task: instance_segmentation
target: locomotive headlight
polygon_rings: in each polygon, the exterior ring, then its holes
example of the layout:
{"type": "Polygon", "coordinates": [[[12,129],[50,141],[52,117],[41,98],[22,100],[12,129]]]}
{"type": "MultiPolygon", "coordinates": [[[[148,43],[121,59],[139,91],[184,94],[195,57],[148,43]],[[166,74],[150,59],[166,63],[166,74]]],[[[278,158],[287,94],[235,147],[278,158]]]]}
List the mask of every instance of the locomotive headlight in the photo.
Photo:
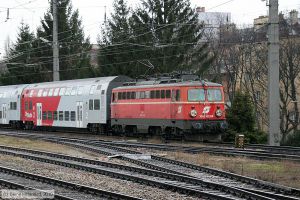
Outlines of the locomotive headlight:
{"type": "Polygon", "coordinates": [[[221,117],[223,113],[221,109],[218,109],[215,113],[215,114],[217,117],[221,117]]]}
{"type": "Polygon", "coordinates": [[[197,116],[197,111],[194,109],[190,111],[190,116],[194,118],[197,116]]]}

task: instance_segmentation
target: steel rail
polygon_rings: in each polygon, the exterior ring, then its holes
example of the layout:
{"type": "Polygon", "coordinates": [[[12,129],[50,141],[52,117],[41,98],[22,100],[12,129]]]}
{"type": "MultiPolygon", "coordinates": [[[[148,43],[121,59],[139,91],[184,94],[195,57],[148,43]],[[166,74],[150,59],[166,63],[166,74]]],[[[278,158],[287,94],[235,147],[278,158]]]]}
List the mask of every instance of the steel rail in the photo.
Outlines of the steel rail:
{"type": "MultiPolygon", "coordinates": [[[[0,173],[10,174],[11,175],[15,177],[20,177],[25,179],[29,179],[34,181],[44,183],[48,185],[51,185],[60,187],[72,192],[75,196],[77,194],[75,193],[82,194],[91,195],[98,198],[100,197],[103,198],[114,199],[135,200],[139,200],[141,199],[122,194],[108,191],[82,185],[69,182],[56,179],[45,176],[38,175],[31,173],[25,172],[20,170],[16,170],[11,168],[0,166],[0,173]]],[[[74,199],[72,198],[63,196],[65,195],[56,194],[58,198],[62,198],[69,199],[74,199]]],[[[23,187],[23,185],[16,183],[12,186],[16,187],[20,186],[22,188],[30,188],[27,186],[23,187]]],[[[3,181],[7,182],[4,184],[8,184],[10,183],[6,180],[3,181]]],[[[31,189],[37,190],[35,188],[31,187],[31,189]]],[[[77,199],[79,198],[74,198],[77,199]]]]}
{"type": "MultiPolygon", "coordinates": [[[[166,188],[178,191],[182,193],[186,193],[196,195],[196,196],[200,195],[204,197],[212,198],[214,197],[218,198],[222,197],[226,197],[226,193],[233,194],[234,196],[243,197],[250,199],[254,198],[257,199],[269,199],[260,194],[255,194],[256,191],[247,191],[237,188],[231,187],[224,185],[205,181],[191,177],[180,175],[174,174],[170,174],[163,172],[121,165],[110,163],[87,159],[79,158],[61,154],[56,154],[48,152],[42,151],[38,151],[25,149],[21,149],[13,147],[1,146],[4,150],[0,150],[0,153],[39,161],[58,165],[62,166],[76,169],[110,176],[110,177],[123,179],[145,184],[150,185],[160,186],[160,188],[166,188]],[[87,163],[97,165],[124,170],[135,172],[150,176],[158,177],[174,181],[177,181],[177,183],[172,183],[157,181],[150,180],[132,175],[124,174],[126,173],[112,171],[105,169],[97,168],[76,163],[71,163],[51,158],[56,157],[65,159],[67,161],[73,160],[78,162],[87,163]],[[12,151],[23,151],[23,150],[27,152],[50,156],[50,158],[41,157],[12,151]],[[195,188],[191,190],[188,189],[197,186],[195,185],[207,188],[215,191],[208,192],[199,190],[195,188]],[[215,195],[216,191],[221,192],[225,192],[225,194],[221,194],[215,195]],[[184,185],[183,186],[183,182],[188,184],[184,185]],[[8,152],[7,149],[11,149],[8,152]]],[[[268,194],[268,196],[275,197],[279,198],[274,194],[268,194]]],[[[290,200],[294,200],[294,198],[285,198],[290,200]]]]}

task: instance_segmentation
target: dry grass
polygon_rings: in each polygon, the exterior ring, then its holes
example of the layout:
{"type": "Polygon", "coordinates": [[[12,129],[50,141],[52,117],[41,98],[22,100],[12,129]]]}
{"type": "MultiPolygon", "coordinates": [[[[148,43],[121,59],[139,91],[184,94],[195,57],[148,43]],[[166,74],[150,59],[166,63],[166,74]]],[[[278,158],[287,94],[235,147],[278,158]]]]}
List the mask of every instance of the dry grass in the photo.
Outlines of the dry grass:
{"type": "Polygon", "coordinates": [[[19,138],[6,136],[0,136],[0,145],[4,145],[22,148],[27,148],[44,151],[67,154],[74,156],[92,158],[99,158],[99,156],[100,155],[89,152],[82,150],[74,149],[74,148],[59,144],[37,140],[19,138]]]}
{"type": "Polygon", "coordinates": [[[234,157],[216,156],[205,153],[197,154],[188,154],[180,152],[169,152],[167,157],[171,158],[192,163],[199,165],[211,167],[216,168],[246,176],[248,176],[267,181],[296,188],[300,188],[300,163],[293,162],[287,161],[275,161],[255,160],[243,157],[234,157]]]}

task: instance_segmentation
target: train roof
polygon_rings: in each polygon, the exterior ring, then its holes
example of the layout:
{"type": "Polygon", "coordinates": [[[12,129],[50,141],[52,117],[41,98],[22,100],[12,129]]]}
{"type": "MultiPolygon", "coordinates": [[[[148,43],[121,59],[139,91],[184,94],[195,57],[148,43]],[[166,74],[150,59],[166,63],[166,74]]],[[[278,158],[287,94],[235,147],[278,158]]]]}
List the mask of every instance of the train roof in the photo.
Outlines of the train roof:
{"type": "Polygon", "coordinates": [[[185,82],[167,83],[163,83],[163,84],[159,82],[145,83],[140,83],[137,85],[130,85],[130,82],[128,85],[115,88],[114,90],[123,89],[127,89],[144,88],[149,88],[166,87],[176,87],[193,86],[203,86],[203,84],[208,87],[221,87],[222,85],[217,83],[204,81],[185,81],[185,82]]]}
{"type": "Polygon", "coordinates": [[[111,82],[122,82],[130,80],[129,77],[125,76],[110,76],[108,77],[102,77],[83,79],[67,80],[63,81],[47,82],[30,84],[26,89],[40,88],[59,87],[63,87],[61,86],[68,87],[85,85],[102,84],[108,84],[111,82]]]}

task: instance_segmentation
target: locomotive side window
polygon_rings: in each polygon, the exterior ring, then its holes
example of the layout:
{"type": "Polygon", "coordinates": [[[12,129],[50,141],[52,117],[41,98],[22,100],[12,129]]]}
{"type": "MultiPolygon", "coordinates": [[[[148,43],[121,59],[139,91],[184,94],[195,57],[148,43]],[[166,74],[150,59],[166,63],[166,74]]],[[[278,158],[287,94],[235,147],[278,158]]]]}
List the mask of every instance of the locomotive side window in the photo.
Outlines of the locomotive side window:
{"type": "Polygon", "coordinates": [[[136,93],[135,92],[131,92],[131,99],[135,99],[136,97],[136,93]]]}
{"type": "Polygon", "coordinates": [[[122,100],[122,93],[120,92],[118,92],[118,100],[122,100]]]}
{"type": "Polygon", "coordinates": [[[131,93],[130,92],[126,92],[126,99],[131,99],[131,93]]]}
{"type": "Polygon", "coordinates": [[[207,97],[208,101],[222,101],[222,94],[220,89],[208,89],[207,92],[207,97]]]}
{"type": "Polygon", "coordinates": [[[180,101],[180,90],[172,90],[172,101],[180,101]]]}
{"type": "Polygon", "coordinates": [[[146,92],[142,91],[140,93],[140,99],[144,99],[145,97],[145,93],[146,92]]]}
{"type": "Polygon", "coordinates": [[[188,101],[205,101],[205,93],[204,89],[189,89],[188,92],[188,101]]]}
{"type": "Polygon", "coordinates": [[[57,121],[56,120],[58,119],[57,112],[58,111],[54,111],[53,114],[53,120],[57,121]]]}
{"type": "Polygon", "coordinates": [[[163,98],[164,100],[165,96],[165,90],[161,90],[161,98],[163,98]]]}
{"type": "Polygon", "coordinates": [[[89,101],[89,110],[93,110],[94,106],[93,104],[93,100],[91,98],[89,101]]]}
{"type": "Polygon", "coordinates": [[[171,98],[171,91],[170,90],[166,90],[166,98],[171,98]]]}
{"type": "Polygon", "coordinates": [[[76,117],[75,111],[71,111],[71,121],[75,121],[75,117],[76,117]]]}
{"type": "Polygon", "coordinates": [[[59,121],[63,121],[63,111],[59,111],[59,121]]]}
{"type": "Polygon", "coordinates": [[[0,119],[2,119],[2,111],[0,111],[0,119]]]}
{"type": "Polygon", "coordinates": [[[112,102],[115,102],[116,100],[116,93],[112,93],[112,102]]]}
{"type": "Polygon", "coordinates": [[[150,92],[150,98],[153,99],[155,98],[155,91],[153,90],[151,91],[150,92]]]}
{"type": "Polygon", "coordinates": [[[100,100],[99,99],[95,99],[94,102],[94,110],[100,110],[100,100]]]}
{"type": "Polygon", "coordinates": [[[156,100],[158,98],[160,98],[160,90],[156,90],[155,95],[156,100]]]}
{"type": "Polygon", "coordinates": [[[69,111],[65,111],[64,113],[65,117],[65,121],[69,121],[69,111]]]}
{"type": "Polygon", "coordinates": [[[150,91],[145,91],[145,98],[148,99],[150,98],[150,91]]]}
{"type": "Polygon", "coordinates": [[[122,98],[123,100],[126,99],[126,92],[122,92],[122,98]]]}
{"type": "Polygon", "coordinates": [[[54,96],[58,96],[59,93],[59,89],[61,88],[55,88],[54,92],[54,96]]]}

